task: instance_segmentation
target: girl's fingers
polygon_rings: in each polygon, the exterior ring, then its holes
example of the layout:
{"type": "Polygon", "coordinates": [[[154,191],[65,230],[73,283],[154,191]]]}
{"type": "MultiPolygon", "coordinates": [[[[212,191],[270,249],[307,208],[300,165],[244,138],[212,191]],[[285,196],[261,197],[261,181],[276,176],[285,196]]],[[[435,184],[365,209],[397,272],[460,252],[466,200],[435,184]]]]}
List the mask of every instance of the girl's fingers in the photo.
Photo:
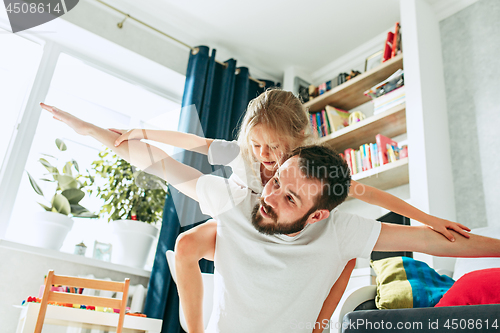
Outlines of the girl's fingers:
{"type": "Polygon", "coordinates": [[[456,224],[462,229],[470,232],[471,230],[471,229],[459,223],[456,224]]]}
{"type": "Polygon", "coordinates": [[[455,231],[461,235],[466,238],[470,238],[470,236],[468,232],[461,228],[458,228],[458,227],[453,230],[455,231]]]}

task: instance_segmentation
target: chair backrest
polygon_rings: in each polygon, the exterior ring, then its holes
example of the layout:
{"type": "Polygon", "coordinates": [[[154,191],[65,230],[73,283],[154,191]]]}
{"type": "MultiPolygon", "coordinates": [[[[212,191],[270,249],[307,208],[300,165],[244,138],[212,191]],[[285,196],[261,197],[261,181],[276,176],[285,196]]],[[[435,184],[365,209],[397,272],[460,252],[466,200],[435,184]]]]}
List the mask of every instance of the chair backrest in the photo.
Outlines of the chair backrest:
{"type": "MultiPolygon", "coordinates": [[[[207,328],[210,317],[212,312],[213,306],[214,280],[214,274],[202,273],[203,289],[204,293],[203,298],[203,309],[204,327],[207,328]]],[[[173,279],[176,284],[177,280],[175,269],[175,253],[169,249],[166,254],[168,265],[173,279]]],[[[179,305],[179,318],[181,326],[187,332],[187,326],[183,312],[181,303],[179,305]]]]}
{"type": "Polygon", "coordinates": [[[47,309],[48,302],[80,304],[118,309],[120,310],[116,332],[121,333],[124,321],[130,281],[127,277],[124,282],[107,281],[75,277],[55,275],[53,270],[50,270],[46,278],[44,292],[41,301],[40,308],[34,333],[41,333],[47,309]],[[105,297],[83,295],[75,293],[69,293],[52,291],[52,285],[61,285],[70,287],[94,289],[99,290],[103,290],[123,293],[122,299],[117,299],[105,297]]]}

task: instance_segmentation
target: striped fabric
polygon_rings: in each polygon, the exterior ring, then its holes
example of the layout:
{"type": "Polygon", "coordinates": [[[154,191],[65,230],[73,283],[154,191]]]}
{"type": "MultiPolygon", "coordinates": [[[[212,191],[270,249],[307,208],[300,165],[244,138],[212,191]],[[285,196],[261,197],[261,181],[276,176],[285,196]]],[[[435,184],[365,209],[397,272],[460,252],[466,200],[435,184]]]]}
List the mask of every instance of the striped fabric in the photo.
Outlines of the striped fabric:
{"type": "Polygon", "coordinates": [[[438,303],[441,298],[453,284],[454,280],[444,275],[440,275],[425,263],[406,257],[394,257],[380,260],[370,263],[377,274],[377,289],[376,304],[379,309],[415,308],[422,307],[431,307],[438,303]]]}

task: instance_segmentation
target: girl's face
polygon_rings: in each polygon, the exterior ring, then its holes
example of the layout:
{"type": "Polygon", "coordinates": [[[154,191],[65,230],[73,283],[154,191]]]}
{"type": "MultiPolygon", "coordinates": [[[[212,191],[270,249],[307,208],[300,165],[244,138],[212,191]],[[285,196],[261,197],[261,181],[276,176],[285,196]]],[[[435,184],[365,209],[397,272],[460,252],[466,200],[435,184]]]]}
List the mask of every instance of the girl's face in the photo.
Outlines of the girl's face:
{"type": "Polygon", "coordinates": [[[273,171],[275,171],[281,164],[286,152],[286,148],[283,142],[275,135],[263,125],[256,125],[251,131],[249,137],[253,155],[257,161],[263,164],[266,169],[273,171]]]}

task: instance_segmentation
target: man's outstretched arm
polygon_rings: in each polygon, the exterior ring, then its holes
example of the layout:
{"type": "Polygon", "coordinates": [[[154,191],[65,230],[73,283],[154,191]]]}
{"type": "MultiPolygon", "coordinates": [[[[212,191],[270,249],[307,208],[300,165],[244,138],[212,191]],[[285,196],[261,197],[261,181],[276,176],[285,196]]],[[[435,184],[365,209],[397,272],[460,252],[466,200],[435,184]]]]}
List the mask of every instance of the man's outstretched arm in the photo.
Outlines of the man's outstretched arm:
{"type": "Polygon", "coordinates": [[[455,235],[455,242],[450,242],[437,233],[424,226],[405,226],[383,223],[380,234],[373,251],[408,251],[425,253],[436,256],[455,257],[500,257],[500,240],[492,238],[471,234],[469,239],[463,237],[459,237],[454,231],[450,230],[455,235]]]}
{"type": "Polygon", "coordinates": [[[196,190],[196,186],[198,178],[203,175],[200,171],[176,161],[163,151],[146,143],[137,140],[124,142],[116,148],[114,142],[120,135],[109,130],[104,129],[90,123],[84,121],[70,114],[55,107],[46,105],[41,103],[42,108],[52,113],[54,118],[63,122],[69,126],[79,134],[91,136],[115,152],[120,157],[128,162],[144,171],[155,175],[165,180],[171,185],[186,195],[198,201],[196,190]]]}

